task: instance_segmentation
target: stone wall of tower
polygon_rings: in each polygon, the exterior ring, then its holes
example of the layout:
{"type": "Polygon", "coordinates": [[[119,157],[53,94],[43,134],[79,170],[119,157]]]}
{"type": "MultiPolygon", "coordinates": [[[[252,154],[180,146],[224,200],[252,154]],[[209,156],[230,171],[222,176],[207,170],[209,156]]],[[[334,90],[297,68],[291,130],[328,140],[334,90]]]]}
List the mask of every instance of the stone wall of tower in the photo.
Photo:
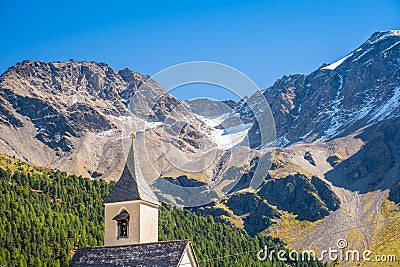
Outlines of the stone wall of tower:
{"type": "Polygon", "coordinates": [[[141,204],[140,207],[140,243],[158,242],[158,207],[153,204],[147,205],[149,204],[141,204]]]}
{"type": "Polygon", "coordinates": [[[105,225],[104,246],[114,246],[127,245],[152,242],[158,242],[158,206],[141,200],[136,200],[134,201],[130,201],[110,203],[105,203],[105,225]],[[129,222],[128,238],[118,238],[118,231],[117,222],[112,219],[124,209],[128,211],[130,217],[129,222]]]}

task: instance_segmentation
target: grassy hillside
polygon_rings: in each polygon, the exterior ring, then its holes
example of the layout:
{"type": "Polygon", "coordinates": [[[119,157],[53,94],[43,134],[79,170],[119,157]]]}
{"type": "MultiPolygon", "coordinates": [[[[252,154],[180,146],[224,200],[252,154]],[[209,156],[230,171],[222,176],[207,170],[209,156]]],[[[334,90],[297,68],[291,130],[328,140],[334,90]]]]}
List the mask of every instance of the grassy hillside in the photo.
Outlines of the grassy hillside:
{"type": "MultiPolygon", "coordinates": [[[[4,156],[0,156],[0,183],[2,199],[0,206],[0,266],[66,266],[77,247],[92,246],[101,246],[103,242],[103,200],[115,184],[99,180],[95,180],[79,177],[55,170],[32,166],[19,160],[4,156]]],[[[160,211],[160,227],[159,232],[160,240],[191,239],[201,266],[284,266],[283,262],[261,262],[256,259],[256,251],[266,246],[277,249],[281,248],[282,244],[276,240],[261,236],[251,237],[239,230],[221,223],[214,222],[213,218],[208,216],[198,216],[191,212],[163,205],[160,211]],[[237,256],[227,256],[233,254],[237,256]]],[[[290,265],[305,266],[322,266],[322,263],[293,263],[290,265]]]]}
{"type": "Polygon", "coordinates": [[[384,224],[377,222],[376,227],[378,228],[377,233],[374,240],[372,249],[373,253],[371,257],[374,259],[376,255],[385,255],[386,257],[389,255],[396,255],[396,262],[375,262],[373,261],[365,263],[364,267],[365,266],[371,267],[374,266],[400,266],[400,256],[399,252],[400,244],[400,236],[398,232],[400,228],[400,207],[389,200],[385,200],[382,205],[381,209],[383,217],[382,220],[386,220],[384,224]]]}

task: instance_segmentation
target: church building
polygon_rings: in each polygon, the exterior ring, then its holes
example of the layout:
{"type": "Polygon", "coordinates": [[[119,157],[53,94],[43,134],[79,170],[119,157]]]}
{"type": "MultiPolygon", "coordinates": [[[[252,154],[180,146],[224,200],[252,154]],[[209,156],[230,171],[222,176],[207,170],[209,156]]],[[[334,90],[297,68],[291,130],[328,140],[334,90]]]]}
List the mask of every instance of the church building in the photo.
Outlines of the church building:
{"type": "Polygon", "coordinates": [[[132,143],[124,169],[120,178],[116,185],[105,200],[104,204],[105,208],[105,223],[104,246],[91,248],[79,248],[76,252],[71,261],[70,266],[130,266],[153,267],[197,267],[198,265],[190,240],[166,241],[158,241],[158,211],[160,204],[156,196],[143,176],[141,172],[134,153],[133,138],[132,143]]]}

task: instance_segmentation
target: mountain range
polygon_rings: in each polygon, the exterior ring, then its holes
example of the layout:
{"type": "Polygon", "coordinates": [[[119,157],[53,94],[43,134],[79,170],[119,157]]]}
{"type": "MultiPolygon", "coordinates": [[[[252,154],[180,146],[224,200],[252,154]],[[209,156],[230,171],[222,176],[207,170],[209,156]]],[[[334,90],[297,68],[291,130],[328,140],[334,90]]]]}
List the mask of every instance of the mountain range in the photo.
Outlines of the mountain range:
{"type": "Polygon", "coordinates": [[[223,184],[224,196],[211,195],[213,202],[190,209],[197,213],[213,215],[216,219],[242,229],[252,235],[262,233],[279,237],[295,248],[321,248],[345,237],[352,247],[362,248],[369,247],[375,242],[379,232],[389,225],[382,207],[390,201],[399,204],[400,196],[400,31],[376,32],[363,44],[333,64],[324,64],[312,73],[285,76],[260,92],[266,99],[274,116],[276,132],[276,150],[265,146],[260,137],[260,126],[254,113],[255,108],[250,96],[238,102],[230,101],[219,102],[207,99],[181,101],[170,94],[148,76],[126,69],[117,71],[104,63],[71,60],[67,62],[24,61],[7,69],[0,77],[0,153],[17,157],[36,165],[52,167],[95,179],[116,180],[122,170],[126,155],[125,147],[131,132],[137,132],[138,151],[147,155],[141,165],[143,173],[150,179],[160,199],[186,206],[185,199],[174,198],[173,191],[165,192],[156,187],[164,181],[180,186],[209,188],[216,184],[223,184]],[[258,166],[268,161],[268,169],[262,169],[260,186],[254,188],[249,186],[258,166]],[[133,110],[140,110],[140,114],[132,117],[133,110]],[[202,161],[192,165],[198,158],[202,154],[202,161]],[[190,159],[188,163],[182,163],[182,159],[190,159]]]}

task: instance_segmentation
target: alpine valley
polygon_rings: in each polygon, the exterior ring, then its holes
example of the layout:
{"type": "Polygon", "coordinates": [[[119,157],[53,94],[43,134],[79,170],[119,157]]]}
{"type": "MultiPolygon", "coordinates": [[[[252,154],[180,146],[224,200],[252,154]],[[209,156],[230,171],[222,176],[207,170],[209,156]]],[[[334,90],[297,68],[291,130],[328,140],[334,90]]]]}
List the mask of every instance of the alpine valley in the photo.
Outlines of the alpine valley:
{"type": "Polygon", "coordinates": [[[125,145],[132,131],[136,132],[140,152],[149,155],[141,164],[142,171],[153,185],[160,200],[186,205],[183,200],[157,188],[161,180],[185,187],[193,187],[232,183],[228,192],[205,205],[189,208],[198,215],[212,215],[215,221],[235,227],[251,236],[262,235],[277,237],[294,249],[322,249],[328,246],[334,247],[338,239],[346,239],[349,247],[391,253],[398,248],[400,188],[400,31],[376,32],[363,44],[332,64],[325,64],[308,75],[298,74],[283,77],[261,92],[267,101],[273,114],[276,128],[276,148],[266,147],[261,140],[258,122],[253,111],[264,108],[250,96],[238,102],[230,101],[219,102],[208,99],[182,101],[168,93],[148,76],[126,69],[118,71],[103,63],[70,60],[66,62],[23,61],[7,69],[0,77],[0,153],[40,166],[44,166],[95,179],[113,180],[120,176],[126,156],[125,145]],[[180,158],[195,159],[201,154],[206,166],[193,171],[172,162],[178,162],[180,158]],[[270,156],[268,168],[262,169],[262,181],[256,189],[250,186],[255,171],[265,156],[270,156]],[[228,175],[240,176],[235,181],[227,179],[228,175]]]}

